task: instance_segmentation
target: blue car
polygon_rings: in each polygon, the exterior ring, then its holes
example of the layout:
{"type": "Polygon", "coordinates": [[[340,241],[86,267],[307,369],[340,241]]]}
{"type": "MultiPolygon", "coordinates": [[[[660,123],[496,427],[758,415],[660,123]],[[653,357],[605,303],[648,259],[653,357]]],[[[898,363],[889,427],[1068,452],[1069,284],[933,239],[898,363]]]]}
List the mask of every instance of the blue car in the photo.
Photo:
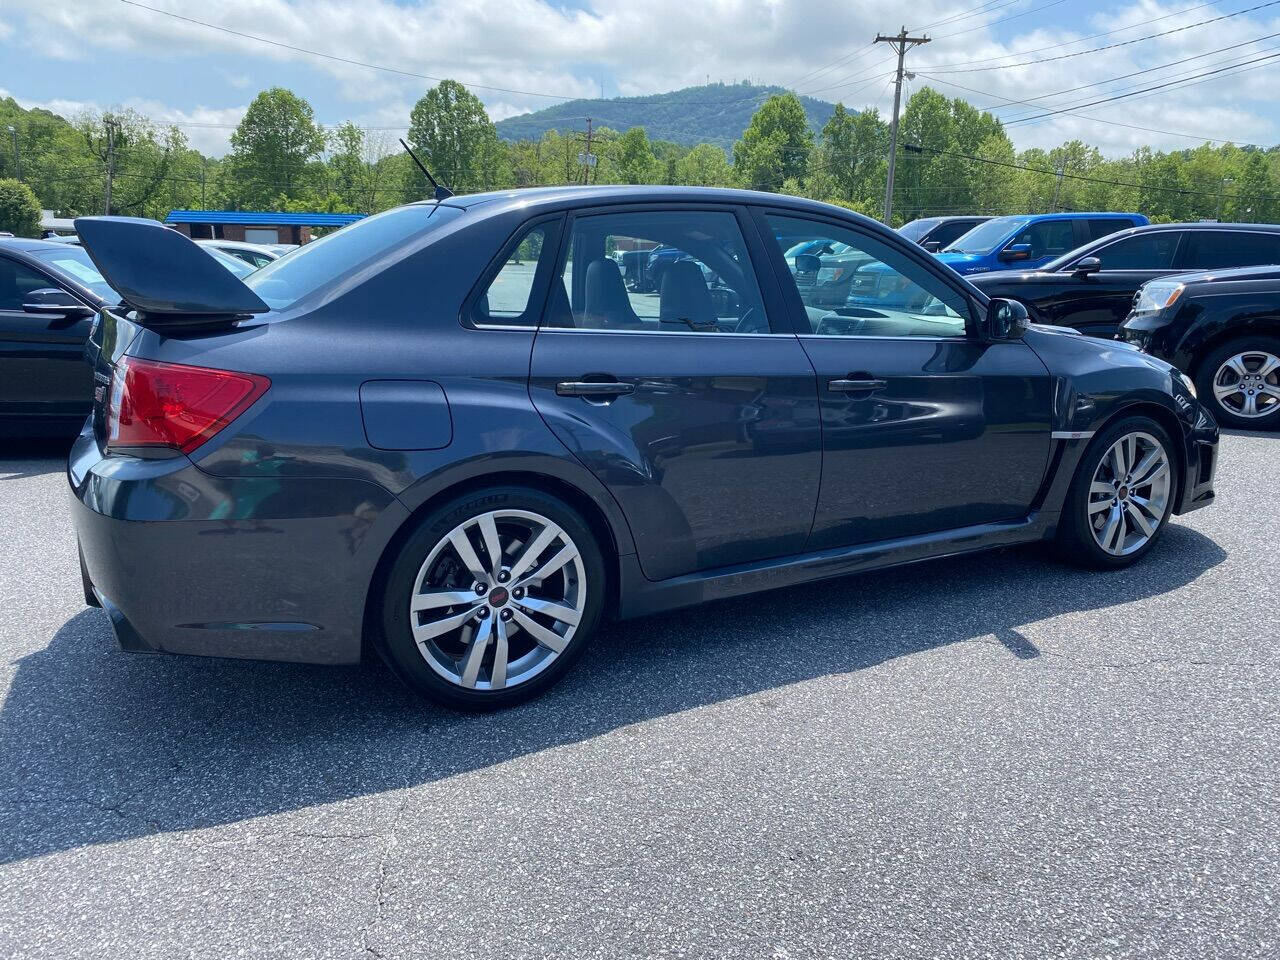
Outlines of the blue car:
{"type": "MultiPolygon", "coordinates": [[[[1126,345],[1029,325],[1022,304],[988,296],[896,231],[839,207],[773,194],[697,187],[554,187],[453,197],[401,206],[345,227],[240,279],[220,267],[189,239],[153,221],[108,217],[77,220],[89,254],[122,303],[100,312],[87,346],[94,377],[93,410],[71,451],[67,471],[87,604],[102,606],[125,650],[346,664],[380,654],[415,690],[462,709],[503,707],[548,689],[615,619],[980,549],[1052,540],[1067,560],[1114,571],[1146,556],[1174,515],[1211,504],[1218,429],[1179,370],[1126,345]],[[832,310],[792,276],[779,237],[858,253],[896,271],[917,308],[832,310]],[[654,297],[628,291],[614,252],[664,246],[678,251],[654,297]]],[[[599,657],[649,655],[608,645],[599,657]]],[[[579,687],[570,697],[628,695],[579,687]]]]}
{"type": "Polygon", "coordinates": [[[997,217],[979,225],[950,244],[937,256],[962,275],[1004,270],[1032,270],[1078,247],[1119,230],[1149,224],[1148,217],[1133,213],[1074,213],[1062,213],[997,217]]]}

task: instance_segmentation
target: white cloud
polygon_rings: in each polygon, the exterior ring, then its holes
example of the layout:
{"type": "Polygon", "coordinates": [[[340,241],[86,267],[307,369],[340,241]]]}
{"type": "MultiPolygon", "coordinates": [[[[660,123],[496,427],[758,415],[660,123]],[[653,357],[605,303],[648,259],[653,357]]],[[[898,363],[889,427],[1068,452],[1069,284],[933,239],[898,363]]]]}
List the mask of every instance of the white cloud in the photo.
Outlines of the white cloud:
{"type": "MultiPolygon", "coordinates": [[[[851,4],[844,0],[597,0],[590,11],[572,10],[541,0],[426,0],[411,6],[383,0],[227,0],[197,8],[171,0],[145,0],[156,7],[290,44],[412,73],[454,77],[470,84],[575,96],[597,96],[601,79],[626,96],[659,92],[716,79],[752,78],[798,85],[800,90],[857,108],[878,104],[885,112],[890,51],[866,46],[877,31],[894,29],[903,16],[901,4],[880,0],[851,4]],[[815,76],[813,71],[843,56],[847,60],[815,76]]],[[[1036,15],[1013,21],[1007,28],[1026,27],[1012,43],[997,42],[985,24],[1032,8],[995,9],[933,28],[934,42],[910,52],[908,66],[919,73],[912,89],[926,83],[1012,118],[1222,64],[1263,51],[1259,44],[1103,87],[1093,87],[1020,106],[1000,101],[1032,98],[1194,55],[1280,30],[1280,21],[1240,17],[1155,40],[1024,68],[942,74],[932,81],[923,74],[967,61],[1017,62],[1015,54],[1123,27],[1135,29],[1070,47],[1085,50],[1219,15],[1212,7],[1151,23],[1185,6],[1180,0],[1121,4],[1096,14],[1075,31],[1038,28],[1036,15]],[[944,85],[943,80],[985,92],[980,95],[944,85]]],[[[45,0],[6,0],[28,41],[48,56],[75,61],[96,54],[187,62],[193,58],[228,61],[223,75],[235,90],[245,63],[260,64],[254,79],[270,83],[271,64],[304,64],[332,80],[332,89],[358,123],[404,124],[408,107],[431,81],[312,57],[111,0],[79,0],[74,4],[50,4],[45,0]]],[[[1165,130],[1270,142],[1276,138],[1267,69],[1078,111],[1091,117],[1165,130]]],[[[1142,144],[1181,148],[1192,140],[1062,115],[1048,121],[1009,127],[1016,144],[1046,146],[1077,136],[1117,153],[1142,144]]],[[[496,118],[555,103],[553,98],[475,88],[496,118]]],[[[926,24],[953,16],[956,0],[923,0],[911,6],[916,23],[926,24]]],[[[150,103],[163,94],[139,89],[134,100],[150,103]]],[[[167,117],[203,112],[160,106],[167,117]]],[[[1056,50],[1023,55],[1030,60],[1064,52],[1056,50]]]]}

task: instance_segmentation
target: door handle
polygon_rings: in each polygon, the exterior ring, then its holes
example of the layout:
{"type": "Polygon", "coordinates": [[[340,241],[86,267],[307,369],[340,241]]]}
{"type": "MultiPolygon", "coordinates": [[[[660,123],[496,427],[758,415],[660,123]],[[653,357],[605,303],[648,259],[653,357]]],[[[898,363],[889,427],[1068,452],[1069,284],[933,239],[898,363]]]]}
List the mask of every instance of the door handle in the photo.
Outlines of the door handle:
{"type": "Polygon", "coordinates": [[[635,393],[635,384],[617,381],[567,381],[556,384],[555,393],[560,396],[607,397],[615,397],[635,393]]]}
{"type": "Polygon", "coordinates": [[[834,379],[829,381],[829,389],[834,392],[869,392],[884,389],[887,385],[887,380],[872,378],[870,379],[834,379]]]}

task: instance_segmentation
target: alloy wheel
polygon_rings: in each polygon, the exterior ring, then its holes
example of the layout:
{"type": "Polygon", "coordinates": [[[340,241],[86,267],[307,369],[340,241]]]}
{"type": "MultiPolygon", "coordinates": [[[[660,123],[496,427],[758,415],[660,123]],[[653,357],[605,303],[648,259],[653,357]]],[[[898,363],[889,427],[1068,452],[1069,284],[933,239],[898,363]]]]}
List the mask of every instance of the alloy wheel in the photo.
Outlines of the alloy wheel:
{"type": "Polygon", "coordinates": [[[481,514],[459,524],[435,545],[419,569],[409,606],[411,630],[419,652],[435,672],[458,687],[477,690],[502,690],[523,684],[549,667],[569,646],[584,615],[588,587],[584,563],[578,547],[562,528],[541,514],[522,510],[497,510],[481,514]]]}
{"type": "Polygon", "coordinates": [[[1154,536],[1164,520],[1172,486],[1169,458],[1162,442],[1147,432],[1133,432],[1120,437],[1105,453],[1096,468],[1091,482],[1088,503],[1089,525],[1097,545],[1112,556],[1125,556],[1138,550],[1154,536]]]}
{"type": "Polygon", "coordinates": [[[1227,359],[1215,372],[1212,384],[1215,399],[1227,412],[1243,418],[1254,419],[1268,416],[1280,409],[1280,358],[1264,350],[1246,350],[1227,359]]]}

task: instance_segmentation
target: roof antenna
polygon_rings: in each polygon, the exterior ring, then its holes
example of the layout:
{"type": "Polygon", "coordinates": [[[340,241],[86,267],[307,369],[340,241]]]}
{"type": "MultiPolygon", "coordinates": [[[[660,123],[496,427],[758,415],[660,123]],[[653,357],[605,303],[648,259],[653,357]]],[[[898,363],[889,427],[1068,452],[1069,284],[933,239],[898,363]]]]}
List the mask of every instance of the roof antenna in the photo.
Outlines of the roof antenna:
{"type": "Polygon", "coordinates": [[[439,202],[455,196],[453,192],[438,182],[402,137],[398,139],[401,144],[434,188],[434,198],[439,202]]]}

